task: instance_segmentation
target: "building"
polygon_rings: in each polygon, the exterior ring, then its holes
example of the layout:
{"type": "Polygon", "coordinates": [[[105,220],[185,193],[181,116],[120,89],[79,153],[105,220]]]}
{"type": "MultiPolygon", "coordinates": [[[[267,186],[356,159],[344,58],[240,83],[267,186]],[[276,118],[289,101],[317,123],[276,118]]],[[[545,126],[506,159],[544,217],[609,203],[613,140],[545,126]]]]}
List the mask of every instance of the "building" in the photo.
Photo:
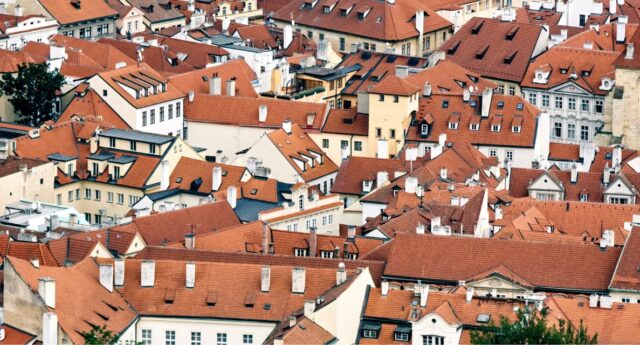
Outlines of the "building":
{"type": "Polygon", "coordinates": [[[640,103],[635,95],[638,87],[638,77],[640,77],[638,61],[640,54],[635,52],[635,47],[640,47],[640,31],[636,30],[633,36],[628,38],[626,48],[622,54],[614,61],[615,71],[615,79],[616,83],[613,96],[613,102],[611,122],[611,143],[624,143],[627,147],[636,149],[640,147],[640,143],[637,139],[635,134],[638,130],[637,108],[640,103]]]}
{"type": "Polygon", "coordinates": [[[389,52],[398,54],[419,56],[430,51],[438,49],[449,37],[452,24],[434,11],[425,3],[418,1],[379,1],[352,2],[341,4],[328,0],[318,1],[305,1],[299,0],[290,3],[274,13],[271,18],[279,27],[295,23],[295,29],[303,32],[306,36],[319,42],[325,40],[340,51],[351,51],[351,46],[368,50],[389,52]]]}
{"type": "Polygon", "coordinates": [[[55,172],[53,163],[44,160],[14,157],[10,155],[0,161],[0,210],[4,211],[8,205],[24,200],[29,200],[50,203],[55,203],[54,182],[55,172]]]}
{"type": "MultiPolygon", "coordinates": [[[[30,231],[41,234],[49,232],[56,228],[62,222],[72,225],[88,226],[89,222],[79,217],[80,212],[73,207],[27,200],[20,200],[20,201],[6,205],[0,220],[0,224],[19,228],[23,232],[30,231]]],[[[20,236],[19,234],[18,239],[22,240],[35,241],[37,236],[20,236]]],[[[85,231],[88,228],[84,227],[85,231]]],[[[54,237],[56,235],[49,235],[54,237]]]]}
{"type": "Polygon", "coordinates": [[[118,34],[124,36],[144,32],[146,28],[144,21],[144,16],[142,10],[130,5],[124,4],[118,0],[108,0],[107,3],[112,9],[118,12],[118,18],[116,21],[116,29],[118,34]]]}
{"type": "Polygon", "coordinates": [[[131,6],[138,9],[142,14],[144,18],[144,25],[149,28],[150,31],[155,32],[168,28],[175,27],[182,27],[186,25],[186,18],[182,12],[174,8],[172,2],[163,2],[154,0],[150,1],[138,0],[126,0],[126,3],[131,6]]]}
{"type": "Polygon", "coordinates": [[[58,24],[55,20],[48,18],[43,15],[32,15],[24,16],[4,14],[0,14],[0,20],[3,24],[0,28],[0,49],[6,49],[15,51],[19,50],[28,42],[34,41],[47,43],[50,36],[55,35],[58,31],[58,24]]]}

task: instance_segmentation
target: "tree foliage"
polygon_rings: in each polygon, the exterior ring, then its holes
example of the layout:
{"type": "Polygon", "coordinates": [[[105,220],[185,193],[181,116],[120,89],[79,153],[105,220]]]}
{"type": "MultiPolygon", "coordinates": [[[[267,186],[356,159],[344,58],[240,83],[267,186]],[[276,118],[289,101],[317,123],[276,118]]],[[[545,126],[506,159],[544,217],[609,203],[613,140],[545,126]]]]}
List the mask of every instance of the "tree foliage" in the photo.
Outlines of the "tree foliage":
{"type": "Polygon", "coordinates": [[[510,321],[507,317],[501,316],[499,325],[494,325],[493,320],[489,326],[481,330],[471,332],[471,344],[597,344],[597,334],[589,336],[581,320],[579,327],[575,327],[570,321],[562,320],[558,320],[558,326],[548,324],[547,317],[549,312],[547,306],[540,311],[534,308],[522,308],[517,311],[517,317],[514,321],[510,321]]]}
{"type": "Polygon", "coordinates": [[[49,71],[49,65],[46,63],[19,64],[17,76],[11,73],[5,73],[0,81],[0,92],[9,97],[9,101],[13,106],[14,110],[18,116],[18,122],[22,124],[33,126],[38,126],[49,120],[56,120],[56,115],[55,106],[57,99],[57,94],[66,80],[57,70],[49,71]]]}
{"type": "MultiPolygon", "coordinates": [[[[106,329],[105,325],[101,326],[93,326],[91,332],[81,332],[86,344],[95,345],[113,345],[118,344],[119,336],[112,331],[106,329]]],[[[133,341],[128,340],[123,343],[126,345],[142,345],[142,342],[137,343],[133,341]]]]}

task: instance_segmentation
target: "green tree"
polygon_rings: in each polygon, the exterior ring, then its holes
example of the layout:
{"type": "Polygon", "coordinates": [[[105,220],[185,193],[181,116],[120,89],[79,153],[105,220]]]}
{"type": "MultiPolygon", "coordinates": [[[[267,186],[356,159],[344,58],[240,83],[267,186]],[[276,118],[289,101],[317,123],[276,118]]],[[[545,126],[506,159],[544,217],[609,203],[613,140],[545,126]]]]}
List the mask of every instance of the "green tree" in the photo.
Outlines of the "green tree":
{"type": "Polygon", "coordinates": [[[514,321],[510,321],[507,317],[501,316],[499,325],[495,325],[492,320],[489,326],[480,330],[471,332],[471,344],[597,344],[597,334],[589,336],[581,320],[580,326],[576,328],[570,321],[562,320],[558,320],[558,326],[548,324],[547,319],[549,312],[548,308],[546,307],[539,311],[534,308],[522,308],[517,311],[517,317],[514,321]]]}
{"type": "Polygon", "coordinates": [[[22,124],[33,126],[38,126],[49,120],[56,120],[56,115],[55,106],[57,99],[57,94],[66,80],[57,70],[49,71],[49,65],[46,63],[32,63],[18,65],[18,72],[15,76],[11,73],[4,74],[0,82],[0,93],[8,96],[9,100],[18,116],[18,122],[22,124]]]}
{"type": "MultiPolygon", "coordinates": [[[[112,331],[106,329],[105,325],[101,326],[93,326],[91,332],[81,332],[86,344],[95,345],[114,345],[118,343],[119,336],[112,331]]],[[[128,340],[123,344],[128,345],[142,345],[142,342],[137,343],[133,341],[128,340]]]]}

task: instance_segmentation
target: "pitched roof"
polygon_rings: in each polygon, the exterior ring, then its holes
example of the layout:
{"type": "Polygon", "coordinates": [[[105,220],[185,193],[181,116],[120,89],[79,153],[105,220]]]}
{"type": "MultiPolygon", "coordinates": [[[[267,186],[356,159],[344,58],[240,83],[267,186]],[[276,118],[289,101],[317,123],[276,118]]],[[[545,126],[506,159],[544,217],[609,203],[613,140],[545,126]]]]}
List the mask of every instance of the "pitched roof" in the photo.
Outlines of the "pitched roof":
{"type": "Polygon", "coordinates": [[[71,267],[55,267],[41,266],[37,269],[28,261],[10,257],[9,260],[10,264],[21,278],[28,284],[34,294],[38,294],[39,278],[49,277],[54,279],[56,283],[55,293],[56,304],[55,309],[50,309],[57,314],[59,325],[73,343],[84,343],[84,339],[80,333],[90,331],[93,325],[105,325],[107,329],[118,334],[126,329],[137,318],[137,313],[117,291],[110,292],[100,284],[97,264],[90,257],[71,267]]]}
{"type": "Polygon", "coordinates": [[[38,63],[42,63],[46,61],[46,58],[36,55],[30,53],[26,51],[22,51],[16,52],[3,49],[0,52],[0,73],[16,73],[18,70],[18,66],[25,64],[38,63]]]}
{"type": "Polygon", "coordinates": [[[259,98],[232,96],[215,96],[203,94],[197,94],[192,102],[185,102],[185,116],[188,121],[223,124],[252,127],[280,128],[285,119],[290,118],[293,124],[298,124],[303,128],[320,129],[324,120],[325,114],[328,110],[328,106],[324,103],[300,102],[269,98],[259,98]],[[262,104],[267,106],[267,116],[265,122],[259,122],[259,108],[262,104]],[[310,113],[315,113],[312,126],[307,126],[307,118],[310,113]]]}
{"type": "Polygon", "coordinates": [[[36,242],[25,242],[12,240],[8,234],[6,235],[2,235],[0,235],[0,256],[3,260],[9,256],[29,261],[33,259],[37,259],[40,265],[47,266],[60,266],[48,248],[45,244],[36,242]]]}
{"type": "Polygon", "coordinates": [[[446,59],[457,63],[467,69],[486,77],[514,82],[519,82],[523,79],[539,38],[543,30],[541,26],[534,24],[503,22],[498,19],[490,19],[475,17],[470,20],[442,45],[440,51],[446,52],[446,59]]]}
{"type": "Polygon", "coordinates": [[[231,79],[235,79],[236,91],[236,96],[249,97],[258,97],[252,82],[257,79],[257,75],[251,69],[244,59],[235,59],[224,63],[206,68],[169,76],[169,82],[181,91],[186,94],[193,90],[195,93],[210,94],[210,78],[217,76],[221,78],[221,91],[224,93],[226,89],[225,82],[231,79]]]}
{"type": "Polygon", "coordinates": [[[610,284],[609,289],[623,290],[640,291],[640,272],[638,268],[640,267],[640,260],[637,254],[640,247],[640,228],[634,227],[630,232],[624,245],[624,247],[610,284]]]}
{"type": "MultiPolygon", "coordinates": [[[[394,179],[396,172],[406,173],[409,169],[408,162],[400,159],[382,159],[366,157],[358,157],[350,156],[341,163],[339,170],[332,187],[332,192],[342,194],[350,194],[359,195],[366,194],[363,190],[363,181],[375,181],[377,178],[377,173],[383,171],[387,172],[389,180],[394,179]]],[[[374,188],[373,184],[371,189],[383,187],[376,184],[374,188]]]]}
{"type": "Polygon", "coordinates": [[[327,133],[344,134],[366,136],[368,135],[368,131],[369,119],[368,115],[357,112],[357,108],[345,109],[334,109],[336,108],[330,110],[322,128],[322,133],[327,133]]]}
{"type": "Polygon", "coordinates": [[[65,110],[56,121],[56,123],[61,123],[71,121],[74,117],[81,118],[86,116],[90,116],[110,124],[117,128],[126,129],[131,129],[131,127],[116,113],[112,107],[108,104],[98,95],[96,91],[90,88],[80,92],[81,88],[84,88],[86,84],[80,84],[75,89],[74,96],[65,110]]]}
{"type": "Polygon", "coordinates": [[[415,12],[421,10],[425,12],[423,30],[427,33],[452,26],[452,24],[438,14],[424,3],[417,0],[399,1],[395,3],[382,2],[370,0],[364,1],[351,0],[347,2],[342,2],[334,7],[335,2],[331,0],[322,0],[315,3],[299,0],[291,2],[273,14],[273,18],[284,21],[293,21],[305,26],[316,27],[384,41],[398,41],[419,36],[415,26],[415,12]],[[332,10],[325,14],[323,8],[328,5],[332,10]],[[347,15],[342,15],[343,11],[347,11],[347,15]]]}
{"type": "Polygon", "coordinates": [[[486,88],[493,89],[497,86],[494,82],[488,80],[476,73],[464,68],[452,61],[448,60],[440,60],[437,64],[417,73],[409,75],[405,80],[419,87],[423,87],[427,83],[432,86],[432,93],[445,93],[462,94],[464,89],[468,89],[474,86],[475,92],[482,93],[486,88]]]}
{"type": "Polygon", "coordinates": [[[172,38],[164,36],[143,33],[135,36],[137,37],[143,37],[147,40],[157,40],[158,45],[165,47],[169,51],[176,55],[184,56],[184,59],[179,59],[194,67],[200,69],[205,68],[210,64],[217,62],[214,58],[228,55],[228,52],[224,48],[214,45],[204,43],[172,38]]]}
{"type": "Polygon", "coordinates": [[[117,17],[118,13],[110,7],[103,1],[97,0],[86,0],[76,7],[72,3],[71,1],[49,0],[39,0],[40,4],[44,7],[47,12],[62,25],[66,25],[86,21],[100,19],[106,17],[117,17]]]}
{"type": "Polygon", "coordinates": [[[222,175],[221,184],[216,191],[226,190],[230,186],[240,186],[244,176],[248,173],[245,167],[210,162],[184,157],[182,156],[171,173],[169,189],[177,188],[183,190],[207,194],[209,194],[213,191],[212,184],[214,167],[220,167],[222,170],[222,175]]]}
{"type": "Polygon", "coordinates": [[[583,160],[580,156],[580,146],[575,144],[568,144],[564,143],[550,142],[549,145],[549,159],[552,160],[575,162],[583,160]]]}
{"type": "Polygon", "coordinates": [[[322,150],[296,123],[291,126],[291,133],[287,134],[283,128],[272,132],[267,135],[274,145],[304,181],[308,182],[338,171],[338,167],[322,150]],[[302,155],[309,157],[315,162],[311,165],[302,155]],[[302,170],[295,160],[301,161],[305,165],[302,170]],[[320,155],[319,162],[315,155],[320,155]]]}
{"type": "Polygon", "coordinates": [[[159,73],[165,76],[192,71],[196,68],[185,61],[181,61],[176,54],[161,47],[157,46],[143,46],[134,42],[123,40],[118,40],[110,38],[100,38],[97,42],[110,46],[114,48],[131,59],[137,61],[139,57],[138,50],[142,49],[141,53],[143,62],[159,73]]]}
{"type": "Polygon", "coordinates": [[[421,88],[401,78],[393,75],[387,77],[381,82],[375,85],[368,90],[369,93],[376,94],[392,95],[403,96],[410,96],[419,92],[421,88]]]}
{"type": "Polygon", "coordinates": [[[35,159],[25,158],[13,156],[10,156],[5,159],[0,159],[0,178],[20,172],[21,167],[25,166],[29,169],[43,165],[48,163],[47,161],[39,159],[35,159]]]}
{"type": "MultiPolygon", "coordinates": [[[[136,59],[128,57],[117,49],[107,44],[103,44],[99,42],[66,36],[64,35],[58,34],[51,37],[50,41],[54,43],[58,46],[63,46],[67,49],[67,54],[72,51],[80,52],[86,56],[106,70],[115,69],[117,64],[123,62],[129,65],[136,65],[136,59]]],[[[46,54],[48,55],[49,51],[47,49],[46,54]]]]}
{"type": "Polygon", "coordinates": [[[128,0],[131,5],[135,7],[140,9],[142,13],[145,17],[151,24],[156,23],[160,23],[166,21],[179,19],[185,17],[181,12],[173,7],[169,1],[169,6],[162,5],[159,1],[139,0],[128,0]]]}
{"type": "Polygon", "coordinates": [[[462,280],[467,280],[482,272],[490,270],[501,265],[506,267],[538,289],[557,289],[567,291],[605,291],[612,276],[617,261],[620,255],[620,248],[608,248],[604,251],[593,245],[527,242],[523,241],[502,241],[476,238],[409,235],[398,235],[392,242],[392,247],[389,253],[384,275],[391,277],[456,284],[462,280]]]}

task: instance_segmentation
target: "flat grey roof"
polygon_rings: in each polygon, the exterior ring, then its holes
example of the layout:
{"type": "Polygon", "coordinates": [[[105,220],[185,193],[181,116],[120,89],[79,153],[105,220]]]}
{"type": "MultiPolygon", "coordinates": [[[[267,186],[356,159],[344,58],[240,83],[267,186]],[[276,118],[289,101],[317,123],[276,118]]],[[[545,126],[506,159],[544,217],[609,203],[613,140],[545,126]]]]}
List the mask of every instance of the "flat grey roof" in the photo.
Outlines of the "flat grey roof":
{"type": "Polygon", "coordinates": [[[164,144],[172,141],[173,137],[139,131],[118,129],[116,128],[106,130],[100,134],[100,136],[133,141],[150,143],[155,144],[164,144]]]}
{"type": "Polygon", "coordinates": [[[65,155],[58,153],[54,153],[49,155],[46,157],[50,160],[54,160],[56,161],[65,162],[70,161],[75,159],[78,157],[65,155]]]}
{"type": "Polygon", "coordinates": [[[110,164],[111,163],[124,164],[131,163],[136,161],[137,157],[133,156],[125,155],[123,155],[117,158],[109,159],[110,164]]]}
{"type": "Polygon", "coordinates": [[[93,154],[88,157],[89,159],[102,161],[105,160],[116,157],[115,156],[115,154],[107,152],[100,152],[102,153],[93,154]]]}

